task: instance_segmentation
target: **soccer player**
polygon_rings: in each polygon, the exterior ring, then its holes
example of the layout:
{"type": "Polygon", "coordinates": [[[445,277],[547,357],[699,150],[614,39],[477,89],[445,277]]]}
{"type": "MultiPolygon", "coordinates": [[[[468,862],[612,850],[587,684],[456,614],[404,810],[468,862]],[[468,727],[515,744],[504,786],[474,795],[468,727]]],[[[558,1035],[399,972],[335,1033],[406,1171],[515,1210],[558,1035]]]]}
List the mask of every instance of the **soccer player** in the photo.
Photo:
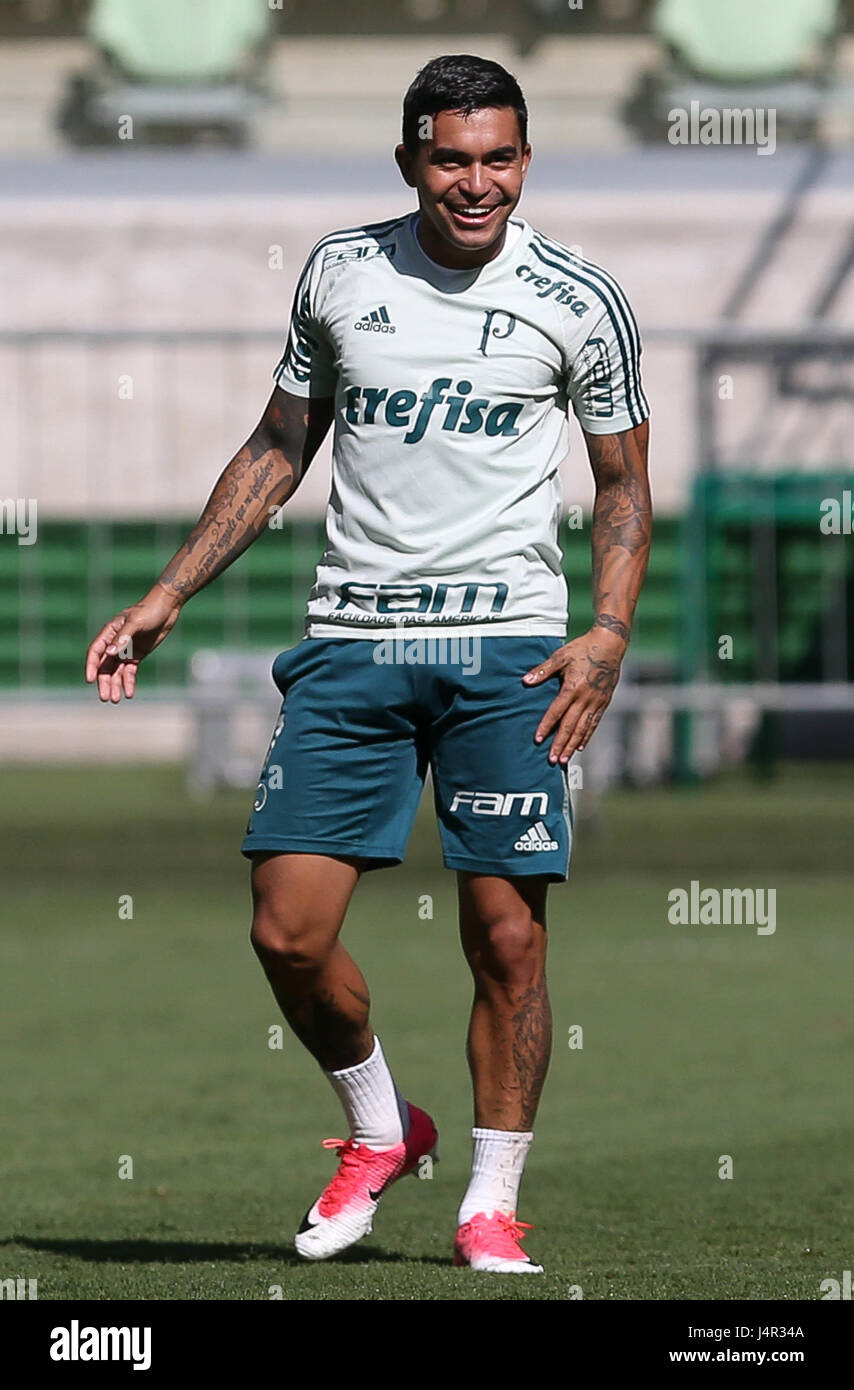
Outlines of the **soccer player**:
{"type": "Polygon", "coordinates": [[[418,204],[416,212],[325,236],[310,254],[297,286],[284,354],[274,373],[275,387],[257,428],[221,475],[195,529],[147,595],[107,624],[88,650],[87,675],[105,702],[133,696],[139,662],[167,636],[186,602],[244,552],[297,487],[331,424],[335,428],[326,546],[308,603],[306,637],[274,662],[273,677],[284,697],[242,848],[252,862],[253,942],[284,1018],[321,1066],[344,1108],[349,1138],[324,1142],[338,1151],[339,1167],[299,1227],[295,1247],[307,1260],[328,1258],[366,1235],[385,1189],[436,1149],[434,1121],[400,1093],[369,1017],[369,988],[337,937],[361,873],[401,861],[427,770],[431,769],[445,865],[458,873],[461,943],[475,982],[467,1051],[474,1092],[473,1162],[458,1219],[453,1262],[491,1272],[540,1273],[521,1243],[528,1228],[516,1218],[519,1189],[550,1054],[551,1018],[545,979],[547,886],[567,878],[573,829],[567,763],[591,739],[616,686],[647,561],[652,515],[646,467],[648,409],[639,378],[639,334],[624,293],[610,275],[514,216],[531,158],[525,102],[516,80],[495,62],[460,54],[428,62],[406,93],[397,163],[418,204]],[[569,406],[583,428],[596,488],[591,534],[595,606],[589,630],[567,642],[567,596],[557,535],[562,504],[557,466],[567,451],[569,406]]]}

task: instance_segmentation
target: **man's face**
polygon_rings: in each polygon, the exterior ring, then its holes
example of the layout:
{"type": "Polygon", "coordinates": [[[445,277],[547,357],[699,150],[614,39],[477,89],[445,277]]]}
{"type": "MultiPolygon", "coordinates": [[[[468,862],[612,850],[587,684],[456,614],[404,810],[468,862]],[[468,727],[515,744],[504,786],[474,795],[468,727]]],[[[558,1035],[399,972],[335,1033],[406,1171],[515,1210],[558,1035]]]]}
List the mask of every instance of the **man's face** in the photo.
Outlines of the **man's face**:
{"type": "Polygon", "coordinates": [[[452,111],[439,112],[433,119],[429,138],[423,140],[416,157],[399,145],[395,155],[406,182],[417,190],[421,214],[421,237],[425,249],[443,264],[480,265],[498,253],[503,242],[504,226],[519,201],[531,156],[530,145],[522,146],[517,114],[511,107],[475,109],[468,117],[452,111]]]}

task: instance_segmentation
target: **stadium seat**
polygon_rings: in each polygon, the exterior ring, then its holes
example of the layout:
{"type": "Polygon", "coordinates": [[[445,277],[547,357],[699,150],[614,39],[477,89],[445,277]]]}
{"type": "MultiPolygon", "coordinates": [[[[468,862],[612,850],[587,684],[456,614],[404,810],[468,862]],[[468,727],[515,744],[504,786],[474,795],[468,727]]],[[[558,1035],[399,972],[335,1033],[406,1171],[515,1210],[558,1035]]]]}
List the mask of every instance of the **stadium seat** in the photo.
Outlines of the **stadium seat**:
{"type": "Polygon", "coordinates": [[[815,56],[836,33],[838,0],[799,0],[795,3],[781,4],[779,0],[713,0],[660,0],[653,15],[656,32],[689,70],[700,76],[727,82],[750,80],[762,81],[789,77],[808,68],[815,56]]]}
{"type": "Polygon", "coordinates": [[[261,66],[272,13],[266,4],[250,4],[243,0],[181,0],[95,0],[88,21],[88,36],[99,56],[92,71],[75,76],[59,116],[60,127],[69,139],[79,144],[110,143],[119,139],[119,122],[130,114],[134,122],[133,141],[141,142],[166,134],[172,138],[194,132],[216,133],[232,145],[245,143],[261,90],[261,66]]]}
{"type": "MultiPolygon", "coordinates": [[[[689,110],[692,101],[709,110],[763,108],[776,111],[776,128],[801,137],[811,136],[832,87],[832,68],[840,25],[840,0],[800,0],[787,4],[774,0],[713,0],[657,0],[653,13],[653,28],[664,48],[662,60],[654,69],[646,71],[623,110],[624,119],[642,138],[660,139],[667,126],[668,113],[674,109],[689,110]]],[[[849,103],[853,94],[845,87],[849,103]]]]}
{"type": "Polygon", "coordinates": [[[265,36],[269,11],[266,6],[246,4],[246,0],[219,0],[212,6],[208,0],[183,0],[179,6],[172,0],[95,0],[89,23],[89,37],[106,52],[114,56],[126,73],[140,80],[189,82],[222,81],[231,77],[242,54],[265,36]]]}

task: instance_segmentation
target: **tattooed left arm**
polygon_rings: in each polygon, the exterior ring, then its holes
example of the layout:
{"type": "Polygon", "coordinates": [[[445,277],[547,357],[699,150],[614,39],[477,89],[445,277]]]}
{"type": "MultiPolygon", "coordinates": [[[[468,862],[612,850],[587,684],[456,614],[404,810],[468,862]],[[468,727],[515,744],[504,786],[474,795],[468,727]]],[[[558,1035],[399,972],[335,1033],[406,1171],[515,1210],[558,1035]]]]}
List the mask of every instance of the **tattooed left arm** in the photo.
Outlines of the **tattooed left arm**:
{"type": "Polygon", "coordinates": [[[588,632],[559,648],[550,659],[524,675],[525,684],[536,685],[559,674],[562,686],[537,728],[535,738],[540,743],[550,731],[555,730],[548,760],[565,764],[574,752],[586,746],[610,701],[619,679],[621,663],[628,645],[635,608],[645,575],[651,540],[651,501],[647,469],[648,421],[630,430],[608,435],[584,434],[596,485],[591,537],[595,620],[588,632]]]}

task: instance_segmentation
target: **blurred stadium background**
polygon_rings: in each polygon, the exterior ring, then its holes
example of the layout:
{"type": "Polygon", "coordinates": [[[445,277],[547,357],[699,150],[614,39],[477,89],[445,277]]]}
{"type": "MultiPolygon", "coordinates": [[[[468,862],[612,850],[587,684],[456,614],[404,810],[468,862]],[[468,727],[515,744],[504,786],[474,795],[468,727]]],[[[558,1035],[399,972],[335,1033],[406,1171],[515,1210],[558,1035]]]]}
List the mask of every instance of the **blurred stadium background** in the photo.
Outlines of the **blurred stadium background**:
{"type": "MultiPolygon", "coordinates": [[[[3,0],[0,4],[0,216],[3,533],[0,537],[0,756],[7,765],[2,847],[10,918],[4,999],[11,1042],[28,1038],[22,1090],[9,1100],[22,1137],[3,1183],[18,1199],[19,1270],[42,1258],[50,1291],[239,1298],[241,1251],[224,1285],[180,1270],[205,1256],[176,1245],[177,1282],[157,1282],[157,1255],[133,1244],[160,1221],[153,1184],[136,1212],[101,1206],[105,1151],[130,1152],[134,1095],[149,1118],[207,1066],[248,1126],[264,1124],[270,1095],[242,1038],[272,1011],[238,928],[247,906],[236,843],[278,702],[268,675],[271,655],[299,639],[328,489],[328,448],[316,463],[283,522],[188,607],[166,645],[143,667],[137,700],[105,711],[81,681],[85,645],[109,615],[144,592],[195,519],[215,477],[259,416],[281,348],[296,274],[313,242],[328,230],[390,215],[410,205],[392,162],[403,92],[420,64],[439,51],[478,51],[515,70],[529,101],[535,157],[522,208],[529,221],[608,267],[626,287],[642,329],[658,521],[650,568],[621,689],[585,760],[577,880],[554,914],[578,925],[574,946],[556,941],[558,1019],[564,1029],[585,1005],[614,1049],[567,1097],[556,1080],[544,1144],[560,1182],[565,1132],[597,1135],[580,1164],[582,1202],[604,1203],[591,1232],[571,1231],[590,1297],[816,1296],[803,1250],[834,1254],[849,1114],[828,1076],[854,1037],[837,985],[850,964],[852,692],[854,416],[854,4],[822,0],[433,0],[282,0],[3,0]],[[675,942],[665,912],[667,887],[699,877],[789,886],[778,937],[675,942]],[[776,150],[669,144],[667,112],[696,100],[705,108],[774,109],[776,150]],[[694,1152],[728,1151],[733,1126],[768,1181],[727,1217],[691,1168],[694,1152]],[[154,958],[140,944],[130,1011],[117,1020],[106,1001],[127,996],[129,961],[113,937],[119,892],[149,903],[154,958]],[[174,961],[189,974],[207,946],[200,1000],[187,1009],[174,995],[174,961]],[[230,1061],[210,1058],[210,1011],[229,1014],[230,1061]],[[100,1123],[74,1146],[78,1109],[104,1084],[100,1123]],[[27,1018],[41,989],[55,1027],[39,1043],[27,1018]],[[648,1263],[627,1270],[622,1220],[632,1223],[648,1263]],[[36,541],[16,533],[16,506],[37,500],[36,541]],[[73,1204],[104,1245],[67,1238],[73,1204]],[[33,1097],[52,1113],[51,1130],[34,1119],[33,1097]],[[618,1153],[610,1178],[611,1207],[596,1186],[618,1153]],[[104,1075],[103,1055],[113,1048],[125,1061],[104,1075]],[[125,1282],[134,1258],[150,1282],[125,1282]],[[737,1259],[726,1240],[750,1228],[737,1259]],[[148,1068],[153,1030],[160,1091],[148,1068]],[[674,1049],[688,1089],[673,1081],[674,1049]],[[79,1156],[76,1180],[59,1154],[79,1156]]],[[[435,1078],[423,1040],[439,1023],[399,979],[429,969],[440,998],[460,999],[446,1108],[460,1119],[459,1176],[466,1162],[461,1040],[466,987],[452,942],[387,954],[382,928],[428,890],[450,923],[454,897],[425,814],[407,867],[367,884],[353,920],[393,1022],[407,1066],[435,1078]]],[[[575,425],[565,499],[584,508],[585,528],[564,532],[574,634],[589,625],[589,472],[575,425]]],[[[187,1104],[187,1130],[216,1154],[210,1191],[230,1190],[244,1151],[220,1147],[222,1114],[187,1104]]],[[[164,1118],[155,1167],[171,1193],[188,1180],[164,1118]]],[[[316,1097],[310,1064],[288,1053],[289,1083],[316,1097]]],[[[212,1203],[223,1241],[246,1217],[212,1203]]],[[[291,1297],[332,1297],[315,1270],[291,1297]]],[[[167,1231],[203,1221],[192,1196],[167,1231]]],[[[256,1170],[258,1231],[272,1158],[256,1170]]]]}
{"type": "MultiPolygon", "coordinates": [[[[625,282],[644,332],[647,394],[655,401],[653,471],[659,527],[620,704],[591,751],[590,782],[695,777],[751,751],[759,765],[788,752],[854,752],[850,703],[851,551],[849,537],[821,532],[822,501],[843,498],[851,457],[854,158],[854,8],[817,0],[709,6],[692,0],[602,0],[577,9],[543,0],[413,0],[389,13],[374,4],[189,0],[184,4],[7,0],[0,10],[0,157],[4,188],[0,247],[6,287],[0,366],[4,383],[4,499],[38,499],[38,544],[3,537],[0,677],[4,714],[1,751],[90,756],[183,757],[195,736],[190,658],[198,648],[276,649],[297,640],[328,488],[328,450],[289,509],[287,521],[187,610],[179,629],[145,672],[147,699],[107,722],[79,687],[80,648],[106,615],[141,594],[199,510],[212,480],[255,420],[280,348],[296,272],[317,236],[409,205],[391,160],[402,92],[420,63],[439,50],[472,46],[510,64],[530,98],[535,159],[524,206],[529,219],[608,266],[625,282]],[[777,113],[777,149],[668,145],[666,111],[696,99],[704,105],[773,108],[777,113]]],[[[236,720],[218,765],[195,763],[200,781],[252,780],[259,727],[236,720]]],[[[566,533],[574,629],[587,625],[589,551],[582,533],[566,533]]],[[[567,502],[590,507],[590,482],[578,435],[564,474],[567,502]]],[[[200,699],[205,711],[222,670],[201,662],[200,699]]]]}

